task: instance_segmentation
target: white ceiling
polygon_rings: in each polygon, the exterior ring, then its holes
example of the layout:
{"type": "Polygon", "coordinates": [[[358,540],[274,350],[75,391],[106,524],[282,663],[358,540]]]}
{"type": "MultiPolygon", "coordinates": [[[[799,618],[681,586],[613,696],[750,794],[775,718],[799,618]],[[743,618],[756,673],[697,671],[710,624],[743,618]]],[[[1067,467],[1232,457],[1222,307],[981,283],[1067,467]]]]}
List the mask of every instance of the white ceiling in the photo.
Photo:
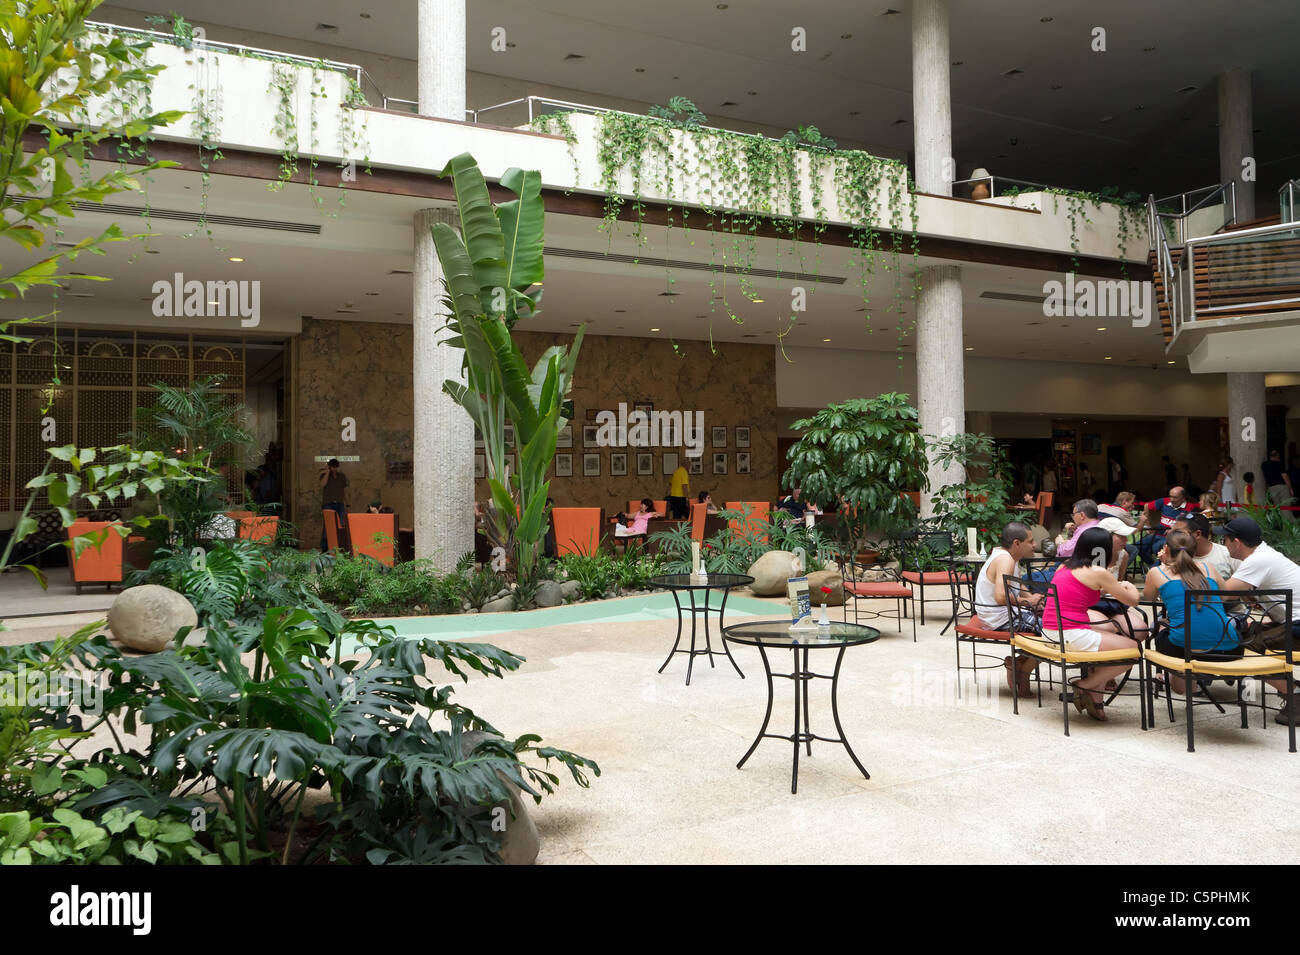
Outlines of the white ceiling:
{"type": "MultiPolygon", "coordinates": [[[[1300,175],[1300,134],[1293,117],[1300,90],[1293,66],[1300,7],[1294,0],[1185,0],[1155,3],[1126,0],[952,0],[951,27],[954,151],[960,164],[985,166],[996,174],[1092,190],[1111,185],[1164,194],[1218,181],[1215,74],[1232,65],[1253,69],[1255,147],[1260,166],[1261,205],[1282,180],[1300,175]],[[1097,26],[1106,30],[1107,52],[1092,52],[1092,34],[1097,26]]],[[[599,0],[475,0],[468,4],[468,67],[474,71],[649,102],[686,94],[711,116],[785,127],[814,124],[834,138],[911,149],[910,1],[887,0],[901,14],[885,16],[886,0],[830,0],[794,5],[782,0],[661,0],[655,3],[599,0]],[[493,27],[504,26],[513,48],[493,53],[489,42],[493,27]],[[807,30],[808,52],[792,53],[789,36],[796,25],[807,30]]],[[[131,9],[160,14],[175,10],[188,18],[338,46],[338,59],[347,60],[349,48],[412,60],[416,54],[416,0],[127,0],[131,9]],[[320,23],[334,24],[336,33],[317,30],[320,23]]]]}
{"type": "MultiPolygon", "coordinates": [[[[411,313],[412,277],[388,273],[413,268],[411,217],[427,200],[373,193],[350,193],[340,209],[335,189],[319,190],[327,215],[318,212],[305,186],[288,185],[271,200],[261,180],[214,176],[209,197],[209,213],[321,225],[320,236],[214,224],[211,240],[202,233],[181,239],[194,225],[162,219],[152,219],[153,239],[114,244],[103,258],[83,257],[70,268],[112,278],[108,283],[76,282],[57,301],[65,322],[106,315],[125,327],[151,312],[154,282],[181,272],[188,279],[259,279],[262,315],[407,324],[411,313]]],[[[549,214],[546,223],[548,247],[596,253],[594,260],[548,255],[543,310],[522,327],[571,333],[577,323],[587,323],[589,333],[660,339],[667,354],[673,340],[777,344],[780,331],[785,345],[893,351],[897,349],[894,276],[880,261],[868,285],[871,332],[863,306],[859,268],[849,249],[801,245],[802,266],[788,243],[758,239],[751,267],[846,278],[842,285],[755,278],[753,289],[765,302],[749,303],[734,277],[711,286],[709,272],[606,261],[599,253],[637,254],[630,224],[621,223],[614,238],[600,232],[598,219],[549,214]],[[793,285],[809,288],[808,307],[791,330],[788,320],[793,285]],[[729,318],[714,293],[724,293],[739,322],[729,318]]],[[[974,264],[963,266],[965,333],[973,355],[1075,361],[1164,366],[1163,347],[1156,328],[1109,327],[1101,333],[1092,319],[1046,319],[1037,304],[981,299],[986,290],[1034,295],[1056,274],[974,264]]],[[[648,227],[642,256],[707,263],[711,258],[707,233],[648,227]]],[[[148,195],[151,208],[197,211],[201,194],[198,174],[169,169],[154,174],[148,195]]],[[[40,313],[53,305],[49,290],[34,290],[25,302],[0,302],[1,317],[40,313]]],[[[64,240],[72,241],[102,229],[110,217],[86,211],[65,228],[64,240]]],[[[737,255],[730,240],[717,240],[716,261],[737,255]]],[[[910,324],[914,310],[909,293],[903,295],[903,322],[910,324]]],[[[145,222],[125,220],[124,232],[144,232],[145,222]]],[[[118,197],[119,203],[142,205],[138,197],[118,197]]],[[[912,337],[904,335],[903,348],[912,350],[912,337]]]]}

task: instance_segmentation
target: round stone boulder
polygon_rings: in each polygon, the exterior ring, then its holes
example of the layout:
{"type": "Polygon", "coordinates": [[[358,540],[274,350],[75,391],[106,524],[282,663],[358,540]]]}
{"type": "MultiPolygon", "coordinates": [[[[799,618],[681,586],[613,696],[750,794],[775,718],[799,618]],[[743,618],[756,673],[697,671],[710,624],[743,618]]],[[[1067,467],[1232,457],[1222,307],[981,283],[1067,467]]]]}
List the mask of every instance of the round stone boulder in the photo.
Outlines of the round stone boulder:
{"type": "MultiPolygon", "coordinates": [[[[540,836],[534,821],[531,817],[522,791],[501,772],[497,776],[507,785],[511,793],[510,798],[491,806],[493,831],[502,833],[501,861],[508,865],[532,865],[538,856],[540,845],[540,836]]],[[[472,731],[462,734],[461,741],[462,754],[467,757],[484,740],[492,736],[484,731],[472,731]]],[[[485,811],[479,807],[468,809],[472,813],[485,811]]]]}
{"type": "Polygon", "coordinates": [[[814,608],[820,607],[823,602],[828,606],[842,606],[845,601],[844,580],[840,573],[834,570],[825,570],[808,573],[808,579],[811,603],[814,608]],[[822,587],[830,587],[830,593],[825,595],[822,591],[822,587]]]}
{"type": "Polygon", "coordinates": [[[540,608],[556,607],[564,602],[564,595],[561,583],[551,580],[545,580],[538,585],[535,603],[540,608]]]}
{"type": "Polygon", "coordinates": [[[198,625],[196,611],[184,595],[160,585],[142,585],[125,589],[115,598],[107,615],[108,625],[115,638],[127,648],[142,652],[157,652],[163,650],[181,627],[198,625]]]}
{"type": "Polygon", "coordinates": [[[788,593],[787,586],[789,578],[800,575],[795,572],[797,557],[794,553],[780,550],[771,550],[759,557],[747,571],[747,575],[753,577],[754,581],[750,586],[752,592],[757,595],[766,596],[784,595],[788,593]]]}

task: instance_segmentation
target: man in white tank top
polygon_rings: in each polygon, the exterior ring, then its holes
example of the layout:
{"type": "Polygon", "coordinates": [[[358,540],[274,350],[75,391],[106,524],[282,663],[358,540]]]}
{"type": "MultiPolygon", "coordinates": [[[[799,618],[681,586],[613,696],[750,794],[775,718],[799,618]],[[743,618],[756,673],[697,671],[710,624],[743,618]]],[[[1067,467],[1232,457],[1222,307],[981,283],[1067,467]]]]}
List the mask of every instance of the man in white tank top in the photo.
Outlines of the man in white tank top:
{"type": "MultiPolygon", "coordinates": [[[[1004,579],[1007,575],[1018,577],[1022,575],[1020,561],[1034,554],[1034,544],[1030,527],[1014,520],[1004,527],[1001,536],[1001,546],[994,548],[978,573],[975,585],[975,607],[977,616],[987,629],[1003,631],[1018,629],[1022,632],[1040,632],[1035,611],[1042,605],[1043,595],[1037,593],[1025,603],[1014,608],[1010,607],[1004,579]]],[[[1012,675],[1011,656],[1004,658],[1009,686],[1023,698],[1032,695],[1028,678],[1039,661],[1027,656],[1020,658],[1017,674],[1012,675]]]]}

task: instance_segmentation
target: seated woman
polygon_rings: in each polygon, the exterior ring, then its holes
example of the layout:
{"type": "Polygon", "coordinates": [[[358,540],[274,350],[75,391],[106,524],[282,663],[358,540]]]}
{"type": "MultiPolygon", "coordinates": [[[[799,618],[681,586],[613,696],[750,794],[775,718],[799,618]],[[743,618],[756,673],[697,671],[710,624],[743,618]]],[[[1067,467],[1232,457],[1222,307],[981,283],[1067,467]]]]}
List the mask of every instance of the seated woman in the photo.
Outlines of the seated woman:
{"type": "Polygon", "coordinates": [[[698,496],[697,503],[706,504],[707,508],[706,513],[709,515],[715,515],[720,511],[713,502],[709,491],[701,491],[698,496]]]}
{"type": "Polygon", "coordinates": [[[664,516],[654,511],[654,502],[650,499],[643,499],[637,512],[629,521],[621,511],[616,517],[615,537],[624,537],[645,535],[649,519],[664,516]]]}
{"type": "MultiPolygon", "coordinates": [[[[1185,530],[1174,529],[1166,537],[1165,546],[1159,554],[1160,564],[1149,571],[1145,580],[1143,599],[1152,600],[1158,595],[1166,611],[1168,629],[1157,632],[1154,642],[1156,651],[1183,659],[1189,635],[1192,659],[1218,659],[1243,656],[1243,649],[1238,642],[1236,627],[1230,625],[1220,598],[1197,598],[1192,606],[1190,623],[1184,620],[1187,590],[1222,590],[1223,581],[1213,564],[1195,558],[1196,539],[1185,530]]],[[[1184,693],[1184,682],[1180,676],[1171,672],[1167,675],[1173,693],[1184,693]]]]}
{"type": "MultiPolygon", "coordinates": [[[[1105,593],[1127,608],[1135,607],[1141,598],[1137,588],[1127,581],[1119,581],[1106,569],[1113,561],[1114,540],[1111,532],[1095,526],[1083,532],[1072,556],[1058,568],[1052,579],[1057,599],[1046,599],[1043,616],[1043,634],[1053,640],[1059,632],[1068,648],[1079,652],[1130,649],[1138,647],[1137,641],[1117,631],[1120,621],[1092,608],[1105,593]]],[[[1109,680],[1118,678],[1130,669],[1130,664],[1091,667],[1087,676],[1073,681],[1075,707],[1101,722],[1107,720],[1103,703],[1103,691],[1109,680]]]]}

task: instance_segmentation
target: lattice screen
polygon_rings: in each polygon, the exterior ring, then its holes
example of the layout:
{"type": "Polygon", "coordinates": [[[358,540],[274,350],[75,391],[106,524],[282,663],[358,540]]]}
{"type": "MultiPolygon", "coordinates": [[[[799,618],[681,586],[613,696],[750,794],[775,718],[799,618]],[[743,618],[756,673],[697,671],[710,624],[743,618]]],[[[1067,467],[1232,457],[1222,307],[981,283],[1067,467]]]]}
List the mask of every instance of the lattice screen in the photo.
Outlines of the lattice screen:
{"type": "MultiPolygon", "coordinates": [[[[131,428],[136,407],[151,407],[157,394],[151,387],[157,381],[185,388],[193,379],[209,375],[224,375],[222,390],[240,403],[244,402],[244,343],[186,335],[38,328],[27,332],[39,337],[27,344],[0,343],[0,498],[0,511],[21,510],[27,498],[26,483],[38,475],[46,463],[48,447],[74,443],[83,447],[122,444],[131,428]],[[46,440],[52,417],[55,440],[46,440]]],[[[238,492],[243,475],[231,474],[229,490],[238,492]]],[[[48,501],[42,493],[33,504],[36,512],[48,508],[48,501]]]]}

